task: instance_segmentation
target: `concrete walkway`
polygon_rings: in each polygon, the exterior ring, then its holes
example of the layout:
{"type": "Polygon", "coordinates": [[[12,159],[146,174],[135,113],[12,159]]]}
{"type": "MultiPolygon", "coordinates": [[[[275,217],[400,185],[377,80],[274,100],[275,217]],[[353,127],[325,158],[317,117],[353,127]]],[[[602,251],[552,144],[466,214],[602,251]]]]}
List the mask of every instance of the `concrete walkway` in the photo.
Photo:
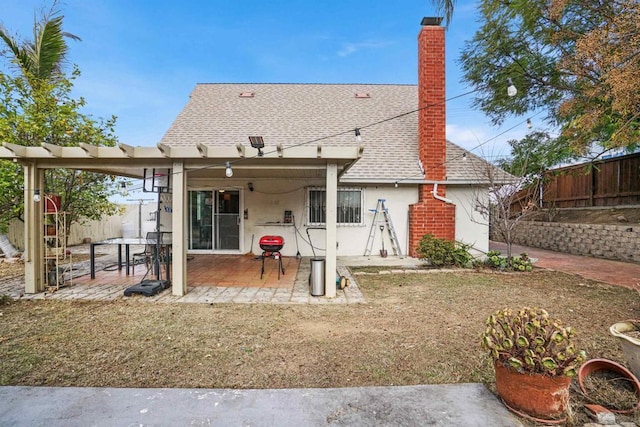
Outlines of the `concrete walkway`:
{"type": "MultiPolygon", "coordinates": [[[[578,275],[584,278],[599,281],[613,285],[621,286],[640,291],[640,264],[603,259],[569,254],[518,245],[512,245],[512,255],[518,255],[525,252],[532,258],[537,259],[533,266],[578,275]]],[[[489,249],[500,250],[504,255],[506,252],[506,243],[491,241],[489,249]]]]}
{"type": "Polygon", "coordinates": [[[66,426],[267,426],[290,427],[337,426],[376,426],[509,427],[523,426],[482,384],[453,384],[449,385],[425,385],[394,387],[378,387],[319,389],[279,389],[257,390],[207,389],[154,389],[47,387],[0,387],[0,423],[4,426],[66,426]]]}

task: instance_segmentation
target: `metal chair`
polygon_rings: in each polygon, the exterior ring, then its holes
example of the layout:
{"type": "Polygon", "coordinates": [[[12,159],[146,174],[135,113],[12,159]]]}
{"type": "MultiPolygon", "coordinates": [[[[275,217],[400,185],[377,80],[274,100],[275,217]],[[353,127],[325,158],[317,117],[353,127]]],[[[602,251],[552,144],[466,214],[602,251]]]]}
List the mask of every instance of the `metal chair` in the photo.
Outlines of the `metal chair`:
{"type": "Polygon", "coordinates": [[[145,247],[143,252],[136,253],[132,255],[132,275],[135,275],[135,265],[144,262],[147,268],[147,271],[149,271],[153,263],[154,258],[156,251],[156,243],[163,243],[157,239],[159,238],[162,239],[162,234],[157,232],[148,232],[146,236],[146,242],[145,247]]]}

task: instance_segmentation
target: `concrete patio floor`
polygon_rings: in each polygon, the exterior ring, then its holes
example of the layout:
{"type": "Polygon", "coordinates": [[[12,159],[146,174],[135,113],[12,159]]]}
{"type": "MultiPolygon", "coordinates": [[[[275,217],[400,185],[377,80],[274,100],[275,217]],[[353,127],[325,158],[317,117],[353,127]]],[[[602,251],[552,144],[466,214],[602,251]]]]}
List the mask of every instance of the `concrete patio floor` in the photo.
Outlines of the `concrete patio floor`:
{"type": "MultiPolygon", "coordinates": [[[[338,274],[348,278],[350,285],[342,290],[338,289],[336,298],[330,298],[311,296],[309,290],[310,258],[283,257],[282,261],[286,272],[278,277],[278,261],[272,258],[265,259],[265,271],[261,278],[261,260],[252,255],[199,255],[189,256],[187,271],[188,281],[187,293],[183,296],[173,296],[170,288],[150,297],[136,295],[125,297],[123,293],[126,288],[140,282],[148,271],[145,266],[139,265],[127,274],[124,266],[120,271],[117,267],[117,255],[105,247],[96,259],[96,279],[91,279],[89,273],[89,261],[75,262],[73,269],[73,279],[71,284],[52,290],[34,294],[24,294],[24,277],[17,277],[0,281],[0,293],[15,299],[54,299],[65,300],[72,299],[109,301],[119,299],[148,302],[181,303],[261,303],[284,304],[350,304],[361,303],[365,301],[357,283],[344,265],[338,266],[338,274]]],[[[73,248],[73,254],[84,254],[89,252],[87,248],[79,246],[73,248]]],[[[150,273],[146,278],[154,278],[150,273]]]]}

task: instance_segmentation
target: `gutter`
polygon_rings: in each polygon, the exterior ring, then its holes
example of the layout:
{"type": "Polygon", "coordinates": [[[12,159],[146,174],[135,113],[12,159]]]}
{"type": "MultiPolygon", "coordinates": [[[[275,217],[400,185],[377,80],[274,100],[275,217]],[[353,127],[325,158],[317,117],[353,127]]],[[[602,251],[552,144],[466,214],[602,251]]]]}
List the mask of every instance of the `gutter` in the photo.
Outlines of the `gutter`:
{"type": "Polygon", "coordinates": [[[449,204],[454,204],[452,200],[444,197],[437,194],[438,190],[438,183],[436,182],[433,187],[432,194],[435,199],[442,201],[449,204]]]}

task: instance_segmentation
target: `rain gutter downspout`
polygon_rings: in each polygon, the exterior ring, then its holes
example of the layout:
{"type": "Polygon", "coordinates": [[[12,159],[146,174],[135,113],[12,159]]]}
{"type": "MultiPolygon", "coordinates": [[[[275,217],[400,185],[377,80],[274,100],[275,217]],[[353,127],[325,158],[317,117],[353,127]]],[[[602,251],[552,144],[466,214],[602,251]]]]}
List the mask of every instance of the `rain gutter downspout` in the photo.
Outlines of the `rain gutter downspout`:
{"type": "Polygon", "coordinates": [[[452,200],[439,195],[438,194],[438,184],[437,181],[434,185],[432,192],[431,192],[434,198],[438,200],[442,201],[449,204],[454,204],[452,200]]]}

